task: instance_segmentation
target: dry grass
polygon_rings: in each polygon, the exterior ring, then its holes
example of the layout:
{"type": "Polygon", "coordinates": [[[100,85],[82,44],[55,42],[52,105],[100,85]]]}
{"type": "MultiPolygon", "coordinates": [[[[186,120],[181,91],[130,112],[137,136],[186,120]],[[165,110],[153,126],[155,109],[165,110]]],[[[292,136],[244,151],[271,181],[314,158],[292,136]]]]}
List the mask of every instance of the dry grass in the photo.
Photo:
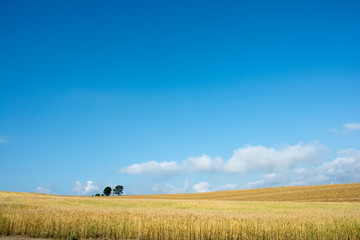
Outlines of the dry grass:
{"type": "Polygon", "coordinates": [[[354,183],[352,184],[340,184],[324,185],[304,186],[288,187],[266,188],[260,189],[240,190],[224,191],[204,193],[180,194],[171,194],[123,196],[122,198],[133,199],[171,199],[184,200],[182,199],[191,200],[223,200],[246,201],[285,201],[308,202],[360,202],[360,183],[354,183]]]}
{"type": "MultiPolygon", "coordinates": [[[[293,202],[259,201],[216,201],[197,199],[190,200],[158,199],[131,199],[123,197],[73,197],[26,193],[0,192],[0,235],[24,235],[32,237],[72,239],[98,238],[117,239],[360,239],[360,202],[293,202]]],[[[215,197],[220,193],[214,193],[215,197]]],[[[344,200],[340,195],[339,199],[344,200]]]]}

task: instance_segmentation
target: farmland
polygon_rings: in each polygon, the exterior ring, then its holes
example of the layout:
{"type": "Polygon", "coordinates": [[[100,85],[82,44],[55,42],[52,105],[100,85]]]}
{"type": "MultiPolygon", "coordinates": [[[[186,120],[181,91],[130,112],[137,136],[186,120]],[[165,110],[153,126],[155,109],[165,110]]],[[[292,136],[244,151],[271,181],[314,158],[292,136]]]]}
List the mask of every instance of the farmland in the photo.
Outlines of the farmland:
{"type": "Polygon", "coordinates": [[[116,239],[360,239],[360,184],[340,184],[332,185],[243,190],[196,194],[148,195],[113,197],[84,197],[62,196],[28,193],[0,192],[0,235],[19,235],[42,238],[77,239],[99,238],[116,239]]]}
{"type": "Polygon", "coordinates": [[[188,200],[209,200],[242,201],[285,201],[308,202],[360,202],[360,183],[356,183],[352,184],[343,184],[321,185],[306,186],[286,187],[266,188],[258,189],[223,191],[202,193],[180,194],[142,195],[123,196],[122,198],[133,199],[165,199],[188,200]]]}

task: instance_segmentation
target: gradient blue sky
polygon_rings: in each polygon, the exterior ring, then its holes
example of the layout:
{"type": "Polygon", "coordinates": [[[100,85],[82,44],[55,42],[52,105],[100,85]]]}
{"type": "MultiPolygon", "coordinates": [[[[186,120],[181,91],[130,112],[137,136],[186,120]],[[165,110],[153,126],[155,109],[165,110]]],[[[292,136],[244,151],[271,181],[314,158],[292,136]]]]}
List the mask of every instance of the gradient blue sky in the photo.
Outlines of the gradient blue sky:
{"type": "Polygon", "coordinates": [[[101,192],[105,186],[124,185],[126,194],[215,191],[219,190],[294,185],[360,182],[360,13],[360,2],[353,1],[35,1],[1,0],[0,8],[0,190],[88,195],[101,192]]]}

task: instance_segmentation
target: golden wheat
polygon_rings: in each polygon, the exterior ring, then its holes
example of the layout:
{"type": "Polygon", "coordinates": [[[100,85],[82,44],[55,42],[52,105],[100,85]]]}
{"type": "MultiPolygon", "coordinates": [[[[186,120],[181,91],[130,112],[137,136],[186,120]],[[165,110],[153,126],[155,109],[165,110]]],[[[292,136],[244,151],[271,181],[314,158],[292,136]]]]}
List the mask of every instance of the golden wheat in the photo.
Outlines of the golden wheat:
{"type": "Polygon", "coordinates": [[[24,235],[32,237],[68,239],[85,239],[94,238],[117,239],[360,239],[360,202],[348,202],[284,202],[234,201],[186,200],[140,199],[127,199],[120,197],[75,197],[25,193],[0,192],[0,235],[24,235]]]}
{"type": "Polygon", "coordinates": [[[360,183],[354,183],[350,184],[338,184],[324,185],[304,186],[286,187],[266,188],[260,189],[238,190],[213,192],[184,194],[171,194],[149,195],[138,195],[124,196],[121,198],[142,199],[177,199],[179,200],[184,199],[188,200],[192,199],[197,200],[201,199],[204,200],[223,200],[246,201],[285,201],[308,202],[360,202],[360,183]]]}

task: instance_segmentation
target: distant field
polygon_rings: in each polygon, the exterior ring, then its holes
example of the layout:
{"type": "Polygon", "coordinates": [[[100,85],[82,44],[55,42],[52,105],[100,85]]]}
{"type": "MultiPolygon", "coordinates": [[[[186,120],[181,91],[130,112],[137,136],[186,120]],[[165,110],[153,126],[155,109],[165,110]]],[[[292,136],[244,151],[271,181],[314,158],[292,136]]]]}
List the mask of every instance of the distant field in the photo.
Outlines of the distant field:
{"type": "Polygon", "coordinates": [[[352,184],[344,184],[322,185],[307,186],[285,187],[269,188],[245,190],[240,190],[224,191],[203,193],[181,194],[171,194],[149,195],[140,195],[124,196],[121,198],[134,199],[159,199],[194,200],[222,200],[245,201],[281,201],[312,202],[360,202],[360,183],[354,183],[352,184]]]}
{"type": "Polygon", "coordinates": [[[84,239],[94,238],[113,239],[360,239],[360,209],[359,194],[360,184],[342,184],[335,185],[262,189],[239,191],[231,191],[199,194],[157,195],[113,197],[80,197],[62,196],[28,193],[0,192],[0,235],[20,235],[41,238],[84,239]]]}

